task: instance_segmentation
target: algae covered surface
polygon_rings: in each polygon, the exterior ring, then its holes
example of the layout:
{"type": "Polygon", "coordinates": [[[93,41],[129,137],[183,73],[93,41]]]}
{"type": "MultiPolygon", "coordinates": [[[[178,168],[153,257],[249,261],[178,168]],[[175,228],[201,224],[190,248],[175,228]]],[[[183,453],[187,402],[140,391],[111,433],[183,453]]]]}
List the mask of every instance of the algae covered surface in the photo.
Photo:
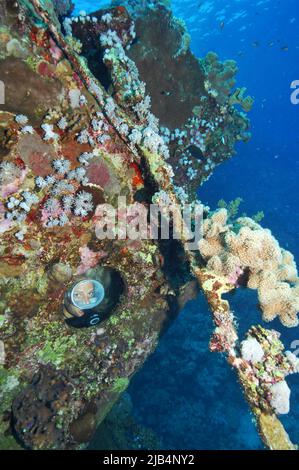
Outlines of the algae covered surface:
{"type": "Polygon", "coordinates": [[[0,390],[0,448],[8,449],[160,448],[159,440],[152,431],[134,421],[131,402],[126,392],[132,378],[156,347],[162,334],[187,303],[201,291],[208,301],[215,327],[210,343],[211,352],[223,352],[242,387],[264,444],[271,449],[295,449],[278,417],[288,409],[288,386],[284,378],[299,371],[298,359],[291,353],[286,352],[277,332],[259,325],[253,326],[240,339],[234,315],[224,295],[239,288],[257,289],[263,318],[270,321],[277,317],[288,327],[297,326],[299,305],[298,275],[293,255],[281,247],[271,233],[259,224],[261,218],[237,217],[237,203],[214,210],[203,206],[203,236],[196,250],[189,250],[182,215],[173,216],[172,224],[181,220],[183,228],[181,240],[146,236],[139,239],[123,229],[134,225],[134,212],[127,219],[126,204],[143,210],[145,227],[152,203],[193,207],[198,204],[197,189],[209,179],[216,167],[234,156],[236,144],[250,140],[250,122],[248,116],[254,101],[236,82],[237,64],[232,60],[221,61],[215,52],[209,52],[204,58],[197,58],[190,49],[190,37],[184,23],[173,15],[168,2],[114,2],[91,13],[72,14],[72,2],[42,0],[0,1],[0,70],[6,98],[0,106],[0,390]],[[111,229],[106,213],[116,207],[120,225],[111,229]],[[105,225],[107,237],[101,236],[105,225]]]}

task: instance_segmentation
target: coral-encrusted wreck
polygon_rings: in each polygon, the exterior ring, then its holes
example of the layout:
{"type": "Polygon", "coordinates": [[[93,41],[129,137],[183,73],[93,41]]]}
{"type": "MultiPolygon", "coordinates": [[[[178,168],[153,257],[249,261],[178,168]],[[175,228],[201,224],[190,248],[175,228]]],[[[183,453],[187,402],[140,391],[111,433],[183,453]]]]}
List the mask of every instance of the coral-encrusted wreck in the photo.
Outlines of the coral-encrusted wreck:
{"type": "Polygon", "coordinates": [[[1,237],[0,260],[0,360],[0,448],[64,449],[81,448],[86,445],[133,375],[156,346],[161,331],[200,286],[211,307],[216,327],[210,350],[225,352],[229,363],[235,368],[265,445],[273,449],[295,449],[276,415],[288,412],[288,388],[284,377],[298,371],[298,360],[290,353],[285,353],[277,333],[258,326],[251,328],[243,342],[239,341],[233,315],[221,295],[238,287],[240,279],[251,288],[258,288],[264,316],[269,321],[278,314],[285,325],[296,326],[299,306],[297,270],[291,254],[283,250],[268,232],[248,220],[240,220],[230,225],[225,210],[205,214],[204,239],[199,246],[201,253],[188,251],[184,243],[149,240],[101,239],[96,236],[100,203],[116,205],[119,195],[147,207],[152,200],[165,200],[180,204],[193,200],[196,187],[207,179],[215,167],[232,155],[236,141],[249,139],[249,122],[244,112],[250,110],[252,102],[243,89],[234,89],[236,65],[232,60],[222,64],[212,52],[203,60],[196,59],[189,50],[189,37],[183,24],[173,17],[163,1],[148,9],[140,2],[112,2],[113,8],[70,18],[71,2],[43,0],[0,0],[0,78],[5,86],[5,104],[0,107],[0,229],[1,237]],[[67,293],[75,281],[84,279],[89,288],[101,281],[106,291],[103,321],[99,326],[95,317],[88,317],[88,326],[83,322],[77,305],[71,305],[67,293]],[[277,288],[282,294],[277,300],[277,288]]]}

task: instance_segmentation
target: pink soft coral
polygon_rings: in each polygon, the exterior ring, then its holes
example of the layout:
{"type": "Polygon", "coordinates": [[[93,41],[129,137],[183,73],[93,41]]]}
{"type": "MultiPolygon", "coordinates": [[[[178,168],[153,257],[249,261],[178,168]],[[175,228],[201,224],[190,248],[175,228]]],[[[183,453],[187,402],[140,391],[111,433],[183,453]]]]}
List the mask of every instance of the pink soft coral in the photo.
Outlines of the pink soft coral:
{"type": "Polygon", "coordinates": [[[79,249],[80,256],[81,258],[81,262],[77,269],[76,274],[79,275],[83,274],[90,269],[96,267],[99,261],[103,258],[107,256],[107,253],[103,251],[95,252],[91,250],[85,245],[79,249]]]}
{"type": "Polygon", "coordinates": [[[229,277],[228,278],[229,282],[237,287],[239,287],[239,281],[240,277],[244,274],[244,272],[241,267],[237,267],[233,273],[230,273],[229,277]]]}
{"type": "Polygon", "coordinates": [[[20,171],[20,175],[17,177],[12,181],[8,183],[3,185],[0,190],[0,196],[4,198],[8,197],[8,196],[17,192],[18,191],[26,176],[28,171],[27,169],[24,169],[20,171]]]}
{"type": "Polygon", "coordinates": [[[5,208],[3,204],[3,203],[0,202],[0,234],[5,232],[9,230],[13,226],[13,222],[5,218],[5,208]]]}

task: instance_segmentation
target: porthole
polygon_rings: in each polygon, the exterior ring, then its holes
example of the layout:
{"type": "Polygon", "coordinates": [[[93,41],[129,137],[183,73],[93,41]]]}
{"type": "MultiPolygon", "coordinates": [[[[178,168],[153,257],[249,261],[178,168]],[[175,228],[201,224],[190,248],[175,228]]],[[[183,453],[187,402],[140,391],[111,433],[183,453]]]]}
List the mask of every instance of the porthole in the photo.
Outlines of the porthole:
{"type": "Polygon", "coordinates": [[[119,272],[109,267],[99,267],[89,271],[83,276],[78,277],[66,292],[64,298],[63,313],[66,323],[70,326],[77,328],[91,327],[95,326],[112,314],[124,291],[124,282],[119,272]]]}

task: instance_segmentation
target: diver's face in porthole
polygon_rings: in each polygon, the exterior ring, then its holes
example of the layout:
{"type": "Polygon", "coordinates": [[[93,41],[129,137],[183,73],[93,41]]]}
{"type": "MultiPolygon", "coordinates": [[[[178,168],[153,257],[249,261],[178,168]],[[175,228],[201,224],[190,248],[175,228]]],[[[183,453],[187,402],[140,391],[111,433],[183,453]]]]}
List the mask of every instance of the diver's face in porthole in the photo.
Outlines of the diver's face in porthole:
{"type": "Polygon", "coordinates": [[[71,296],[72,301],[75,306],[82,310],[94,308],[101,303],[104,297],[104,289],[101,283],[97,281],[93,280],[84,280],[75,285],[72,291],[71,296]]]}

